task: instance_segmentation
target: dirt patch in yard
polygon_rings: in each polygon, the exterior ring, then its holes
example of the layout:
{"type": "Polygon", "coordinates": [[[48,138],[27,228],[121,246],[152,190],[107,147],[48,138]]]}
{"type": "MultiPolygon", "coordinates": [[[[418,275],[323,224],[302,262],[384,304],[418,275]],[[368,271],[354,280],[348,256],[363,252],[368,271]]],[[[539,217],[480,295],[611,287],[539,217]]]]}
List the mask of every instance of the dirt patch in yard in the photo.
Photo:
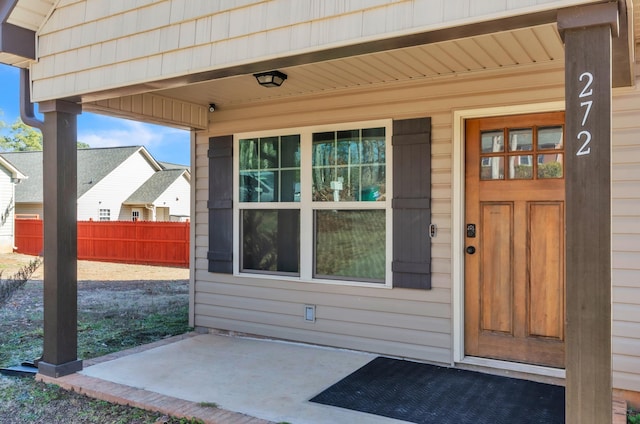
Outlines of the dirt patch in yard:
{"type": "MultiPolygon", "coordinates": [[[[185,268],[153,266],[87,261],[80,260],[77,267],[79,281],[132,281],[183,280],[189,278],[189,270],[185,268]]],[[[14,253],[4,253],[0,255],[0,270],[5,278],[16,272],[23,266],[27,264],[37,257],[14,253]]],[[[32,276],[32,280],[43,280],[44,268],[42,264],[32,276]]]]}
{"type": "MultiPolygon", "coordinates": [[[[188,322],[189,269],[84,261],[78,261],[78,358],[89,359],[148,343],[189,331],[188,322]]],[[[148,423],[161,422],[172,423],[197,421],[181,421],[155,413],[109,404],[28,379],[0,376],[0,423],[148,423]]],[[[34,360],[42,354],[43,320],[43,268],[42,264],[23,288],[17,291],[7,304],[0,308],[0,367],[15,365],[25,360],[34,360]]],[[[35,258],[31,256],[16,254],[0,254],[0,269],[6,279],[35,258]]]]}

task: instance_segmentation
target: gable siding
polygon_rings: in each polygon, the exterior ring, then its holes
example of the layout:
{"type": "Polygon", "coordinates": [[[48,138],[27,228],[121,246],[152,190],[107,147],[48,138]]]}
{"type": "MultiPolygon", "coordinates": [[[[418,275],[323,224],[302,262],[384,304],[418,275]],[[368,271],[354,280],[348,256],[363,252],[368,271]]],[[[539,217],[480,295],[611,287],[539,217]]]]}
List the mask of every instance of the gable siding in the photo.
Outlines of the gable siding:
{"type": "Polygon", "coordinates": [[[158,209],[162,208],[166,208],[167,212],[165,217],[164,212],[160,213],[156,212],[156,220],[169,220],[170,215],[190,216],[190,185],[184,176],[180,176],[177,180],[170,185],[156,200],[155,205],[158,209]]]}
{"type": "Polygon", "coordinates": [[[510,1],[424,0],[341,2],[282,0],[236,0],[191,2],[182,0],[111,2],[107,0],[61,1],[38,33],[38,61],[32,65],[33,98],[36,102],[214,69],[218,69],[280,57],[386,38],[393,35],[403,35],[555,8],[594,2],[595,0],[514,0],[510,1]]]}
{"type": "Polygon", "coordinates": [[[369,351],[442,363],[452,363],[452,242],[451,238],[453,135],[452,124],[453,110],[564,99],[564,70],[547,66],[534,69],[441,79],[437,81],[391,85],[375,90],[355,90],[328,97],[323,96],[279,102],[265,107],[244,107],[240,109],[220,111],[215,124],[216,134],[199,133],[196,141],[195,286],[195,325],[369,351]],[[432,242],[432,290],[385,289],[284,281],[207,273],[208,227],[208,137],[246,131],[387,118],[403,119],[430,115],[432,119],[432,212],[432,222],[438,226],[438,235],[432,242]],[[303,321],[303,304],[315,304],[317,320],[313,325],[303,321]]]}
{"type": "Polygon", "coordinates": [[[638,137],[640,126],[638,119],[640,115],[640,99],[639,76],[634,90],[623,90],[615,92],[612,105],[613,111],[612,192],[612,274],[613,288],[612,293],[613,309],[612,339],[614,387],[629,390],[640,391],[640,163],[640,141],[638,137]]]}
{"type": "Polygon", "coordinates": [[[77,204],[79,221],[92,219],[99,220],[99,209],[111,209],[111,220],[130,220],[131,216],[122,207],[122,203],[149,178],[156,171],[141,153],[136,153],[128,158],[119,166],[101,180],[92,188],[79,198],[77,204]]]}

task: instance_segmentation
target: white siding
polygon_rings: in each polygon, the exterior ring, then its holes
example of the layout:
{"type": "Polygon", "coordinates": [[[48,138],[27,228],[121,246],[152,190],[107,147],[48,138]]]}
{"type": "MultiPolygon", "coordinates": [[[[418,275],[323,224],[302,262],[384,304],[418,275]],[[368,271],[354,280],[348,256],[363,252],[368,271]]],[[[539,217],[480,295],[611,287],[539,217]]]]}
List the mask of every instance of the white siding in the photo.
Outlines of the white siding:
{"type": "Polygon", "coordinates": [[[12,252],[14,245],[14,224],[15,198],[14,183],[11,181],[12,175],[4,166],[0,165],[0,252],[12,252]]]}
{"type": "Polygon", "coordinates": [[[640,91],[637,78],[635,89],[618,91],[614,96],[613,106],[612,199],[612,235],[613,325],[612,330],[614,387],[629,390],[640,391],[640,140],[637,136],[640,132],[640,91]]]}
{"type": "Polygon", "coordinates": [[[195,278],[195,325],[363,350],[442,363],[452,363],[452,242],[451,238],[452,212],[453,110],[562,100],[564,95],[564,70],[559,67],[541,66],[509,72],[495,72],[411,83],[388,84],[385,88],[354,90],[331,96],[317,96],[272,104],[221,111],[211,129],[215,134],[198,134],[196,147],[195,278]],[[208,228],[207,200],[208,196],[208,137],[247,131],[388,118],[399,119],[430,115],[432,123],[432,220],[438,227],[438,236],[432,241],[432,290],[381,289],[227,276],[207,272],[208,228]],[[316,304],[317,321],[312,325],[303,321],[303,304],[316,304]]]}
{"type": "Polygon", "coordinates": [[[79,221],[92,219],[99,220],[99,209],[111,209],[111,220],[131,220],[130,212],[126,215],[122,207],[122,203],[149,178],[156,170],[144,156],[140,153],[136,153],[128,158],[119,166],[78,199],[77,208],[77,218],[79,221]]]}
{"type": "Polygon", "coordinates": [[[158,198],[154,205],[160,209],[164,208],[169,212],[161,216],[157,214],[156,220],[169,220],[170,215],[190,216],[190,182],[183,176],[182,176],[169,186],[158,198]]]}
{"type": "Polygon", "coordinates": [[[572,5],[595,2],[595,0],[478,0],[403,0],[399,1],[369,0],[354,2],[343,2],[283,0],[236,0],[194,2],[179,0],[125,2],[91,1],[62,1],[38,32],[38,61],[32,65],[33,101],[43,101],[183,75],[327,49],[484,21],[572,5]]]}

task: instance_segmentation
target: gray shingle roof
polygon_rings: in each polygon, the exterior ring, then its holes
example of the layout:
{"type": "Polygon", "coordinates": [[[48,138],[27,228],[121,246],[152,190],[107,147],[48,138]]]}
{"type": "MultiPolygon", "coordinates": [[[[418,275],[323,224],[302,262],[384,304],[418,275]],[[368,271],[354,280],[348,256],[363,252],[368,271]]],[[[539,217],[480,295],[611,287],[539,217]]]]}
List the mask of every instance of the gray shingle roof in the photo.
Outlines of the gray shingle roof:
{"type": "MultiPolygon", "coordinates": [[[[78,198],[89,190],[112,171],[126,159],[140,150],[142,146],[129,146],[123,147],[78,149],[78,198]]],[[[43,160],[42,151],[35,151],[31,152],[10,152],[0,153],[3,157],[23,172],[28,178],[21,183],[16,189],[16,202],[23,203],[42,203],[43,199],[43,160]]]]}
{"type": "Polygon", "coordinates": [[[190,166],[166,162],[159,161],[158,163],[165,169],[185,169],[191,173],[190,166]]]}
{"type": "Polygon", "coordinates": [[[11,174],[12,178],[16,178],[22,180],[26,179],[28,177],[23,173],[13,164],[5,158],[4,159],[1,155],[0,158],[0,167],[4,168],[7,172],[11,174]]]}
{"type": "Polygon", "coordinates": [[[166,169],[157,172],[148,179],[139,189],[132,193],[130,197],[124,201],[124,204],[153,204],[156,199],[174,182],[183,175],[187,171],[184,169],[166,169]]]}

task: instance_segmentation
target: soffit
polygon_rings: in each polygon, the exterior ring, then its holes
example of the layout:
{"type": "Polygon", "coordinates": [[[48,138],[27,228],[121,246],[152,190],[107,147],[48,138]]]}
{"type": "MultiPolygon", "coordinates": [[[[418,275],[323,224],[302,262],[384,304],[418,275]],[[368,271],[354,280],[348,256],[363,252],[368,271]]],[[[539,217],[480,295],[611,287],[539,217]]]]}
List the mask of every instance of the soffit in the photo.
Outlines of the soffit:
{"type": "Polygon", "coordinates": [[[0,52],[0,64],[5,64],[21,68],[27,68],[32,61],[31,59],[26,59],[23,57],[3,52],[0,52]]]}
{"type": "Polygon", "coordinates": [[[19,0],[8,18],[7,22],[17,26],[25,28],[30,30],[36,32],[45,20],[54,7],[56,0],[19,0]]]}
{"type": "Polygon", "coordinates": [[[219,107],[238,105],[304,95],[324,93],[358,87],[371,87],[387,83],[444,77],[464,73],[503,69],[540,64],[564,63],[564,47],[556,28],[556,23],[543,25],[423,45],[278,69],[287,74],[288,78],[280,88],[260,88],[252,75],[241,75],[157,91],[159,95],[205,105],[213,102],[219,107]]]}

